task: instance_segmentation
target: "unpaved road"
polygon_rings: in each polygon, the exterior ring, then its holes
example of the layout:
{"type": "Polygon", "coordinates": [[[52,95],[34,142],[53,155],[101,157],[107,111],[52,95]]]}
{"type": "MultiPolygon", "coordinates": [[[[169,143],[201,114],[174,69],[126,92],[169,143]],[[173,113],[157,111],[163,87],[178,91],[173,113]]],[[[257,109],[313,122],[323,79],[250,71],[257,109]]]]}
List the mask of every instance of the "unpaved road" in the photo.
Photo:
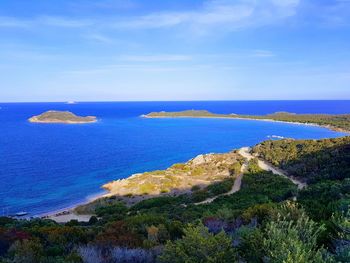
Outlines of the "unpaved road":
{"type": "MultiPolygon", "coordinates": [[[[296,186],[297,184],[298,189],[303,189],[306,185],[307,184],[297,179],[287,175],[284,171],[273,166],[267,162],[262,160],[258,159],[258,164],[260,168],[267,171],[271,171],[273,173],[284,177],[288,179],[294,183],[296,186]]],[[[255,158],[250,152],[250,148],[248,147],[244,147],[239,150],[239,154],[245,158],[249,160],[255,158]]]]}
{"type": "MultiPolygon", "coordinates": [[[[222,196],[230,195],[237,192],[241,189],[241,185],[242,179],[244,174],[247,169],[248,163],[251,159],[255,158],[250,152],[251,149],[248,147],[242,147],[238,152],[240,155],[246,159],[245,163],[243,164],[241,168],[241,172],[236,178],[234,184],[232,188],[229,192],[213,197],[207,199],[201,202],[195,203],[193,204],[196,205],[207,204],[212,202],[219,197],[222,196]]],[[[289,176],[283,171],[273,166],[267,162],[262,160],[258,159],[258,164],[260,168],[266,171],[270,171],[274,174],[282,176],[288,179],[294,183],[296,186],[297,184],[298,189],[303,189],[306,185],[306,183],[302,182],[299,180],[295,178],[289,176]]]]}
{"type": "Polygon", "coordinates": [[[210,198],[208,198],[201,202],[195,203],[193,204],[196,205],[205,204],[213,202],[216,199],[221,196],[225,196],[230,195],[237,192],[241,189],[241,184],[244,173],[246,171],[247,167],[248,160],[241,166],[241,170],[240,173],[236,178],[232,187],[230,191],[226,193],[210,198]]]}

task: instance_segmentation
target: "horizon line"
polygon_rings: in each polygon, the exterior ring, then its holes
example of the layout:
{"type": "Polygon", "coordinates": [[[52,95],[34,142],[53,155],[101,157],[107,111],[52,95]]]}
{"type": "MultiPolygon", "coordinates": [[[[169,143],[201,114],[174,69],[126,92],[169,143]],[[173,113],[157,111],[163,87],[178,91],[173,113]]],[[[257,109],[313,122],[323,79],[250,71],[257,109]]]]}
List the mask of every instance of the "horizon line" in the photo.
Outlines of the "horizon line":
{"type": "MultiPolygon", "coordinates": [[[[80,103],[118,103],[139,102],[215,102],[246,101],[300,101],[350,101],[350,99],[230,99],[226,100],[119,100],[121,101],[115,100],[99,100],[101,101],[85,100],[80,101],[78,100],[72,102],[75,102],[69,105],[72,105],[80,103]]],[[[68,105],[69,100],[65,101],[0,101],[0,103],[4,104],[11,103],[60,103],[65,103],[68,105]]]]}

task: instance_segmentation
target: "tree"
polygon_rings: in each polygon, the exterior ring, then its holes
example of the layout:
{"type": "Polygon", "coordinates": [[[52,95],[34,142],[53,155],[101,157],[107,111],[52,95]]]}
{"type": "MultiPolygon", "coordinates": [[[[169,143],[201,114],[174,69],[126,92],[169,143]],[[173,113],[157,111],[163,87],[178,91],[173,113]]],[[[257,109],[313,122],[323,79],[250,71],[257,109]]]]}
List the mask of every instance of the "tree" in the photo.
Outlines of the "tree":
{"type": "Polygon", "coordinates": [[[219,234],[215,235],[209,232],[207,228],[204,225],[200,224],[196,226],[189,225],[184,231],[184,236],[183,238],[173,242],[169,241],[166,245],[163,254],[159,257],[159,261],[169,263],[181,263],[185,262],[190,263],[222,263],[229,262],[231,263],[236,262],[236,254],[232,246],[232,240],[222,230],[219,234]]]}

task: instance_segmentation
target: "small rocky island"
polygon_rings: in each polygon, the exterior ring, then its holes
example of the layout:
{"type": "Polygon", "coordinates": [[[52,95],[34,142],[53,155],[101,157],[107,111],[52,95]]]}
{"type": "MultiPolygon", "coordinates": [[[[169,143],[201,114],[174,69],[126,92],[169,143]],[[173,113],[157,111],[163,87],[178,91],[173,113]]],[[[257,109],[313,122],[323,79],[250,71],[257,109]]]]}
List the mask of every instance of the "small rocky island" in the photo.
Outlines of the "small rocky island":
{"type": "Polygon", "coordinates": [[[37,123],[57,123],[74,124],[93,123],[97,121],[97,118],[94,116],[88,116],[84,117],[78,116],[68,111],[55,111],[51,110],[39,115],[31,117],[28,122],[37,123]]]}

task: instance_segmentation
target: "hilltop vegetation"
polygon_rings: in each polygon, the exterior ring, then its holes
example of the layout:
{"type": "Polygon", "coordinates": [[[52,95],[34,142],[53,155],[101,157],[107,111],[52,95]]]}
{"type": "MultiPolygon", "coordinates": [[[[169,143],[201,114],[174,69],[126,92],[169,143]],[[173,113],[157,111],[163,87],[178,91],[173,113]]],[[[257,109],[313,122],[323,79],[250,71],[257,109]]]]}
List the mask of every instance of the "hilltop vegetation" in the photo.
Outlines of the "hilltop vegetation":
{"type": "Polygon", "coordinates": [[[285,112],[277,112],[273,114],[263,115],[240,115],[232,113],[233,114],[217,114],[204,110],[187,110],[189,111],[171,112],[153,112],[143,116],[149,118],[179,117],[190,117],[223,118],[241,118],[246,119],[267,120],[271,120],[280,121],[301,123],[310,124],[315,124],[328,127],[335,130],[344,131],[350,131],[350,114],[341,114],[337,115],[325,114],[296,114],[285,112]]]}
{"type": "MultiPolygon", "coordinates": [[[[254,153],[271,161],[276,158],[275,165],[290,171],[300,171],[298,176],[308,181],[308,186],[301,191],[288,179],[260,169],[255,158],[250,161],[243,177],[241,190],[233,194],[219,197],[209,204],[197,205],[196,203],[207,198],[228,192],[232,185],[234,177],[228,177],[211,184],[193,188],[189,191],[176,195],[161,195],[143,200],[133,205],[127,205],[114,196],[99,200],[95,205],[90,207],[96,215],[87,224],[74,221],[61,225],[49,220],[21,221],[0,217],[0,262],[70,262],[105,263],[124,262],[240,262],[303,263],[350,262],[350,219],[349,206],[350,180],[348,156],[350,142],[348,137],[335,139],[312,141],[295,140],[267,141],[254,147],[254,153]],[[310,164],[313,170],[307,170],[310,164]]],[[[175,169],[182,169],[189,164],[176,165],[175,169]]]]}
{"type": "Polygon", "coordinates": [[[310,216],[319,220],[329,220],[335,211],[339,210],[346,210],[350,203],[350,136],[335,139],[313,140],[291,140],[269,141],[264,142],[254,147],[253,151],[260,157],[285,170],[291,175],[301,178],[308,182],[309,186],[299,193],[299,201],[309,212],[310,216]]]}
{"type": "Polygon", "coordinates": [[[292,140],[288,139],[275,141],[267,141],[257,145],[253,148],[253,152],[263,159],[297,177],[303,178],[309,182],[315,182],[326,179],[331,180],[341,180],[347,178],[350,172],[350,136],[334,139],[312,140],[292,140]]]}
{"type": "Polygon", "coordinates": [[[311,123],[317,124],[323,126],[329,126],[330,128],[334,128],[339,130],[350,131],[350,114],[341,114],[337,115],[325,114],[296,114],[280,112],[279,114],[278,112],[273,114],[269,114],[262,117],[260,116],[247,116],[247,118],[255,117],[260,118],[265,118],[274,120],[290,122],[311,123]]]}

